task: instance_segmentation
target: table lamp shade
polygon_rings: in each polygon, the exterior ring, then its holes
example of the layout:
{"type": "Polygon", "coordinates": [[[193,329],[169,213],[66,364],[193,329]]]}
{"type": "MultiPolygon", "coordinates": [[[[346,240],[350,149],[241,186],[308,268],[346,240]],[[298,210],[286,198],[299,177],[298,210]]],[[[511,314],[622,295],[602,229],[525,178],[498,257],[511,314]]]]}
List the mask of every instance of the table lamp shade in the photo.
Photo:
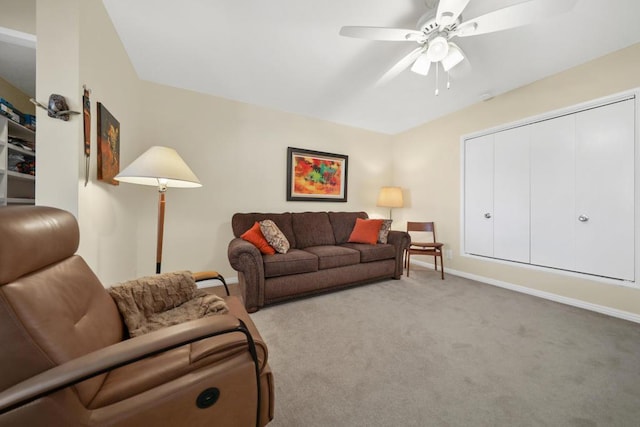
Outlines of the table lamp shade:
{"type": "Polygon", "coordinates": [[[190,188],[203,186],[199,180],[189,167],[175,150],[171,148],[159,146],[152,146],[118,174],[114,179],[123,182],[145,185],[158,186],[163,184],[168,187],[190,188]]]}
{"type": "Polygon", "coordinates": [[[399,187],[382,187],[379,194],[377,202],[377,206],[381,207],[385,207],[394,208],[403,207],[403,200],[402,189],[399,187]]]}

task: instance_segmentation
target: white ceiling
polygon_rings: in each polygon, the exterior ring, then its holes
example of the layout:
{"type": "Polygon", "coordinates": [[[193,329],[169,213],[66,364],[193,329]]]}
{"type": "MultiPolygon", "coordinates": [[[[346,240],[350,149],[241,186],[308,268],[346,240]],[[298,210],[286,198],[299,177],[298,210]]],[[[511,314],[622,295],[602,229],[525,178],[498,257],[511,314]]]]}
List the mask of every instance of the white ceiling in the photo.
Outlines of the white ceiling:
{"type": "MultiPolygon", "coordinates": [[[[139,0],[135,1],[103,0],[136,70],[142,79],[385,133],[395,134],[480,101],[483,94],[497,95],[640,41],[640,2],[636,0],[580,0],[571,12],[528,26],[496,33],[458,39],[458,43],[468,56],[472,69],[452,81],[452,88],[434,96],[435,79],[433,73],[426,77],[407,71],[383,87],[375,88],[373,83],[400,58],[417,46],[412,42],[381,42],[342,37],[337,34],[343,25],[357,25],[414,28],[418,19],[427,9],[424,0],[348,0],[334,1],[300,0],[215,0],[139,0]]],[[[468,19],[523,0],[472,0],[462,16],[468,19]]]]}
{"type": "MultiPolygon", "coordinates": [[[[373,87],[378,78],[417,45],[410,42],[381,42],[342,37],[337,34],[343,25],[355,25],[414,28],[417,20],[427,9],[424,0],[353,0],[331,1],[291,0],[180,0],[102,0],[140,78],[159,83],[384,133],[395,134],[480,101],[483,94],[497,95],[640,41],[640,0],[579,0],[572,11],[528,26],[496,33],[456,39],[470,61],[455,68],[450,91],[445,89],[442,72],[440,96],[434,97],[435,79],[433,73],[425,77],[406,71],[385,86],[373,87]]],[[[524,0],[472,0],[462,15],[465,20],[524,0]]]]}
{"type": "Polygon", "coordinates": [[[27,95],[35,98],[36,72],[36,39],[34,35],[21,32],[11,29],[0,27],[0,76],[27,95]]]}

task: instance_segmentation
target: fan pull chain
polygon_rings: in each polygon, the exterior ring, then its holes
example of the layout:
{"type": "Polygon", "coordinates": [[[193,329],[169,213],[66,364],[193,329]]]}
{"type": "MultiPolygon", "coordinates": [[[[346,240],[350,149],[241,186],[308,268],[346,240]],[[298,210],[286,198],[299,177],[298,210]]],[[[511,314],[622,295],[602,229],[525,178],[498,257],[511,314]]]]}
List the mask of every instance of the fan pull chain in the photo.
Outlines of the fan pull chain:
{"type": "Polygon", "coordinates": [[[447,90],[450,89],[451,86],[450,81],[450,74],[447,70],[447,90]]]}
{"type": "Polygon", "coordinates": [[[435,96],[438,96],[439,94],[439,87],[438,83],[439,77],[439,70],[438,63],[436,63],[435,78],[436,85],[435,90],[435,96]]]}

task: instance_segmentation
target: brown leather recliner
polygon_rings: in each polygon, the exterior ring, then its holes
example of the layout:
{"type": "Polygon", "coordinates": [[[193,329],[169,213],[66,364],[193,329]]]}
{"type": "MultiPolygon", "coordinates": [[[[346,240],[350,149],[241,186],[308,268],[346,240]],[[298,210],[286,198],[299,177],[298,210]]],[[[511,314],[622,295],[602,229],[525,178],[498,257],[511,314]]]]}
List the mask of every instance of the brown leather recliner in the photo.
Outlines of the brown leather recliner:
{"type": "Polygon", "coordinates": [[[147,425],[178,425],[263,426],[273,418],[273,378],[267,362],[267,348],[238,297],[224,297],[230,314],[212,316],[168,327],[139,337],[127,339],[124,325],[114,301],[82,258],[76,254],[80,233],[74,217],[69,212],[47,207],[0,207],[0,387],[0,426],[147,425]]]}

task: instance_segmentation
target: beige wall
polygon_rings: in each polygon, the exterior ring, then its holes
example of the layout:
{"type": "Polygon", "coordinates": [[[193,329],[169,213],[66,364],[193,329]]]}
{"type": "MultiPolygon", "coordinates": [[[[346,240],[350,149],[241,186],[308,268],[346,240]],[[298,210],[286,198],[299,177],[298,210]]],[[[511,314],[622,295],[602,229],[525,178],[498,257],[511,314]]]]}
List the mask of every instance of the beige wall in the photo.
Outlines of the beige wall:
{"type": "Polygon", "coordinates": [[[102,280],[105,285],[133,278],[138,275],[136,267],[136,253],[139,242],[137,231],[137,219],[138,211],[135,203],[138,196],[134,190],[125,185],[116,186],[97,180],[97,134],[98,101],[120,122],[120,156],[124,161],[137,151],[138,146],[144,144],[141,114],[140,82],[119,38],[100,0],[80,0],[79,49],[79,82],[76,88],[80,103],[84,84],[91,92],[91,152],[89,182],[85,187],[85,158],[82,152],[83,142],[82,119],[76,119],[80,126],[79,139],[76,143],[79,163],[77,168],[78,178],[76,185],[78,196],[78,209],[81,232],[81,243],[79,251],[102,280]]]}
{"type": "MultiPolygon", "coordinates": [[[[54,93],[64,95],[71,110],[77,111],[81,108],[79,66],[79,28],[80,16],[78,6],[80,0],[62,0],[55,2],[38,0],[36,11],[36,20],[38,44],[36,52],[36,99],[48,100],[50,94],[54,93]]],[[[81,133],[81,119],[74,117],[68,122],[48,117],[45,110],[38,108],[36,112],[37,122],[36,144],[37,148],[36,204],[63,208],[77,215],[78,211],[78,193],[76,189],[78,180],[78,165],[81,149],[78,144],[81,133]]]]}
{"type": "Polygon", "coordinates": [[[460,256],[461,158],[460,138],[464,135],[630,89],[640,86],[640,43],[630,47],[465,109],[396,136],[394,140],[394,183],[404,187],[409,195],[410,206],[396,211],[399,221],[431,219],[437,222],[439,240],[446,242],[447,247],[453,249],[454,259],[446,263],[452,269],[591,303],[640,314],[640,290],[578,278],[460,256]]]}
{"type": "Polygon", "coordinates": [[[166,145],[176,148],[202,181],[202,189],[168,189],[163,271],[178,269],[215,269],[230,277],[236,276],[228,263],[226,252],[231,237],[230,218],[236,211],[366,210],[373,216],[383,216],[385,212],[374,206],[379,186],[390,185],[391,165],[389,155],[390,137],[321,121],[140,81],[137,77],[100,0],[62,0],[58,2],[39,0],[37,4],[38,66],[37,86],[39,94],[56,92],[65,95],[72,109],[81,110],[83,83],[92,89],[92,139],[91,180],[84,186],[84,158],[82,154],[82,121],[78,116],[67,122],[47,118],[45,113],[38,117],[39,165],[37,188],[37,203],[57,206],[74,212],[78,216],[81,232],[80,252],[105,284],[155,272],[155,261],[157,192],[154,188],[127,184],[112,186],[96,180],[96,102],[101,101],[119,121],[121,128],[121,169],[152,145],[166,145]],[[285,201],[285,166],[287,145],[350,155],[348,203],[306,203],[285,201]],[[40,17],[56,17],[57,21],[40,17]]]}
{"type": "MultiPolygon", "coordinates": [[[[203,183],[202,189],[168,189],[163,262],[163,271],[184,268],[195,270],[214,269],[229,277],[237,276],[230,267],[227,259],[227,246],[232,237],[231,218],[235,212],[270,212],[320,210],[365,210],[372,216],[385,216],[385,210],[375,207],[379,187],[391,184],[390,137],[309,118],[150,83],[142,83],[142,96],[146,105],[140,117],[145,126],[142,151],[150,145],[167,145],[175,148],[203,183]],[[348,202],[286,202],[286,152],[288,146],[349,155],[348,186],[348,202]]],[[[138,206],[141,211],[139,233],[138,271],[145,274],[152,272],[155,258],[155,230],[157,193],[150,186],[135,189],[139,196],[138,206]]]]}
{"type": "Polygon", "coordinates": [[[36,0],[0,0],[0,27],[3,27],[22,32],[32,34],[36,34],[36,22],[35,18],[36,14],[36,0]]]}
{"type": "Polygon", "coordinates": [[[38,149],[38,171],[36,183],[36,202],[41,205],[56,206],[70,211],[78,217],[81,237],[79,252],[106,284],[136,276],[137,214],[133,201],[136,196],[130,189],[110,185],[96,180],[97,101],[102,102],[121,123],[121,154],[126,157],[140,141],[139,98],[139,81],[100,0],[38,0],[37,5],[37,91],[39,99],[46,99],[50,93],[63,94],[72,110],[82,111],[83,84],[92,89],[91,104],[92,113],[91,136],[92,153],[89,184],[84,186],[83,120],[81,115],[74,116],[67,122],[47,117],[46,112],[38,109],[37,145],[38,149]]]}
{"type": "MultiPolygon", "coordinates": [[[[0,0],[0,27],[3,27],[22,32],[32,34],[36,34],[36,21],[35,0],[0,0]]],[[[30,114],[35,115],[35,107],[29,100],[29,96],[25,94],[5,80],[0,75],[0,97],[5,98],[24,114],[30,114]]]]}
{"type": "Polygon", "coordinates": [[[29,96],[24,93],[12,85],[7,81],[0,76],[0,97],[5,99],[10,102],[13,106],[23,113],[35,115],[35,106],[29,100],[29,96]]]}

